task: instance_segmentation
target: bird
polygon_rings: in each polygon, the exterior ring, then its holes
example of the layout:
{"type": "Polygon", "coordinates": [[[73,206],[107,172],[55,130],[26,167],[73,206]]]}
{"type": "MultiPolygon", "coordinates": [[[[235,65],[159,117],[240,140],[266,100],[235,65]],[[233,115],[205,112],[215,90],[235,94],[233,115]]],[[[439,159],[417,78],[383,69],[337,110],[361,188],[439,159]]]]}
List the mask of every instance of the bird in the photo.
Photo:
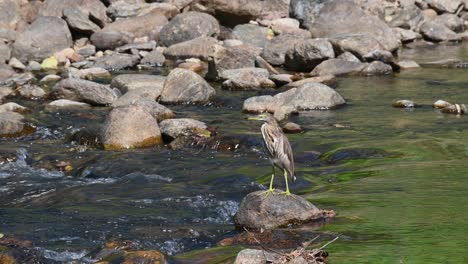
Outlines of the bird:
{"type": "Polygon", "coordinates": [[[288,139],[279,126],[275,118],[270,113],[264,113],[254,117],[248,118],[251,120],[257,120],[264,121],[261,127],[261,131],[265,150],[269,157],[270,162],[272,166],[272,175],[269,188],[265,193],[268,195],[274,192],[273,183],[275,175],[275,167],[283,171],[286,185],[286,191],[280,194],[291,195],[288,183],[288,178],[294,182],[296,179],[294,161],[292,149],[288,139]]]}

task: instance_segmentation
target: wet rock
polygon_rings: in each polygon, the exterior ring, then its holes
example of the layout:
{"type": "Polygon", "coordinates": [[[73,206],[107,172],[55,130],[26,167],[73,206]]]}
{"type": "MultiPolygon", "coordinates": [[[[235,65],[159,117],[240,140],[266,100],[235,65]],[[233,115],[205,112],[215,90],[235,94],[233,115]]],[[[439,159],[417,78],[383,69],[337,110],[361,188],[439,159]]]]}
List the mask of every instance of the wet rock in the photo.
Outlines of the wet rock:
{"type": "Polygon", "coordinates": [[[441,109],[452,105],[452,104],[446,101],[442,100],[437,100],[437,101],[433,103],[433,107],[439,109],[441,109]]]}
{"type": "Polygon", "coordinates": [[[384,48],[377,39],[372,36],[366,35],[360,34],[362,35],[348,35],[331,38],[330,41],[333,45],[335,49],[340,51],[340,53],[349,52],[358,57],[361,61],[365,61],[364,56],[376,50],[383,50],[384,48]]]}
{"type": "Polygon", "coordinates": [[[25,70],[26,68],[26,66],[21,62],[17,59],[15,58],[11,58],[9,61],[8,65],[15,69],[20,70],[25,70]]]}
{"type": "Polygon", "coordinates": [[[170,18],[177,14],[178,14],[178,9],[174,6],[170,4],[164,3],[145,3],[144,1],[137,3],[128,3],[124,1],[117,1],[113,3],[108,7],[107,12],[111,18],[118,19],[143,16],[152,13],[150,14],[161,15],[170,18]]]}
{"type": "Polygon", "coordinates": [[[155,91],[151,93],[156,95],[150,98],[155,99],[161,94],[164,84],[166,77],[162,76],[142,74],[122,74],[113,78],[110,87],[118,89],[124,94],[131,91],[143,89],[148,89],[155,91]]]}
{"type": "Polygon", "coordinates": [[[205,103],[209,101],[216,93],[214,89],[201,77],[197,74],[191,71],[177,68],[171,71],[167,77],[166,81],[165,81],[163,90],[161,94],[160,101],[164,103],[205,103]]]}
{"type": "Polygon", "coordinates": [[[301,79],[297,81],[292,82],[285,85],[283,88],[296,88],[301,86],[307,83],[322,83],[327,84],[334,83],[332,82],[336,79],[334,75],[321,75],[323,76],[319,76],[301,79]]]}
{"type": "Polygon", "coordinates": [[[225,48],[221,46],[216,46],[215,51],[212,58],[209,62],[208,78],[212,79],[218,79],[220,74],[225,70],[243,68],[255,67],[255,61],[257,54],[254,50],[249,49],[242,45],[233,47],[225,48]]]}
{"type": "Polygon", "coordinates": [[[207,61],[210,56],[212,56],[215,51],[215,47],[218,43],[217,39],[210,37],[202,36],[194,39],[178,43],[170,46],[164,52],[164,56],[169,59],[175,60],[179,59],[198,58],[207,61]]]}
{"type": "Polygon", "coordinates": [[[360,59],[359,59],[354,55],[350,52],[345,52],[341,54],[337,57],[337,59],[341,59],[346,61],[357,62],[361,62],[360,59]]]}
{"type": "Polygon", "coordinates": [[[46,0],[40,10],[39,13],[40,16],[51,16],[62,17],[65,9],[68,8],[74,9],[78,9],[85,13],[89,13],[90,18],[98,25],[102,27],[107,23],[108,19],[106,12],[106,7],[101,1],[97,0],[79,0],[73,1],[51,0],[46,0]]]}
{"type": "Polygon", "coordinates": [[[285,63],[285,59],[286,53],[290,50],[294,49],[294,46],[298,43],[304,40],[296,36],[291,34],[283,34],[273,38],[267,42],[261,54],[262,58],[263,58],[268,62],[273,65],[281,65],[285,63]]]}
{"type": "Polygon", "coordinates": [[[19,94],[23,97],[28,98],[41,98],[45,96],[46,94],[46,92],[40,87],[36,85],[27,84],[29,85],[20,86],[17,90],[19,94]]]}
{"type": "Polygon", "coordinates": [[[116,51],[122,53],[131,51],[133,49],[140,50],[138,51],[143,50],[150,51],[156,48],[156,41],[153,40],[148,42],[135,43],[127,44],[123,46],[117,48],[116,51]]]}
{"type": "Polygon", "coordinates": [[[425,22],[421,25],[420,30],[421,34],[427,39],[429,40],[438,42],[443,41],[460,41],[461,37],[444,25],[439,24],[432,22],[425,22]]]}
{"type": "Polygon", "coordinates": [[[143,93],[143,91],[133,91],[126,94],[115,101],[111,106],[115,108],[118,107],[122,107],[131,105],[135,105],[143,107],[146,111],[152,115],[158,122],[165,119],[174,118],[175,114],[168,108],[158,103],[149,96],[153,96],[148,93],[143,93]],[[133,96],[134,94],[138,94],[138,96],[133,96]]]}
{"type": "Polygon", "coordinates": [[[133,55],[120,53],[114,53],[109,55],[103,56],[99,58],[95,61],[94,67],[97,67],[102,68],[108,70],[119,70],[131,68],[135,66],[139,63],[140,59],[141,58],[137,55],[133,55]]]}
{"type": "Polygon", "coordinates": [[[160,51],[156,49],[146,54],[140,62],[140,64],[144,65],[153,66],[163,66],[166,59],[162,52],[160,52],[160,51]]]}
{"type": "Polygon", "coordinates": [[[431,21],[438,24],[444,25],[451,30],[457,33],[463,32],[464,30],[464,23],[463,19],[453,14],[447,14],[447,13],[436,17],[431,21]]]}
{"type": "Polygon", "coordinates": [[[241,68],[239,69],[226,70],[221,73],[220,78],[225,80],[222,84],[223,88],[235,90],[253,90],[265,88],[272,88],[276,87],[274,83],[269,78],[269,73],[267,70],[258,68],[241,68]]]}
{"type": "Polygon", "coordinates": [[[444,113],[447,113],[460,115],[468,113],[468,109],[467,105],[463,104],[454,104],[445,107],[440,110],[444,113]]]}
{"type": "Polygon", "coordinates": [[[32,242],[27,240],[21,240],[6,236],[1,238],[0,239],[0,249],[1,247],[0,256],[0,263],[5,264],[30,263],[46,263],[57,264],[59,263],[51,259],[47,259],[36,249],[38,248],[33,248],[32,242]]]}
{"type": "Polygon", "coordinates": [[[268,28],[259,26],[254,24],[242,24],[237,26],[233,29],[232,34],[233,38],[240,40],[244,43],[252,45],[260,48],[264,48],[266,44],[269,40],[268,33],[268,28]]]}
{"type": "Polygon", "coordinates": [[[11,55],[11,51],[9,45],[5,44],[4,42],[0,40],[0,64],[6,63],[10,59],[11,55]]]}
{"type": "Polygon", "coordinates": [[[420,65],[414,61],[410,60],[403,60],[398,62],[398,67],[399,65],[400,69],[407,69],[420,68],[420,65]]]}
{"type": "Polygon", "coordinates": [[[366,65],[366,66],[362,71],[363,74],[370,75],[385,75],[393,73],[392,66],[391,66],[380,61],[374,61],[370,63],[366,65]]]}
{"type": "Polygon", "coordinates": [[[190,58],[192,59],[187,59],[183,62],[177,65],[178,68],[189,70],[197,73],[201,75],[201,76],[205,75],[208,69],[208,65],[207,63],[195,58],[190,58]]]}
{"type": "Polygon", "coordinates": [[[394,32],[399,35],[401,40],[403,43],[407,43],[422,38],[421,34],[418,33],[411,30],[408,30],[400,28],[393,28],[394,32]]]}
{"type": "Polygon", "coordinates": [[[142,148],[157,145],[162,143],[161,133],[156,119],[141,106],[132,105],[124,107],[114,108],[109,114],[104,125],[102,132],[103,143],[106,150],[117,150],[133,148],[142,148]]]}
{"type": "Polygon", "coordinates": [[[25,62],[29,60],[37,60],[41,61],[45,58],[53,54],[66,48],[71,47],[73,43],[71,34],[65,21],[56,17],[40,17],[27,27],[25,31],[20,34],[13,45],[13,56],[19,59],[20,61],[25,62]]]}
{"type": "Polygon", "coordinates": [[[20,114],[19,114],[15,112],[8,111],[4,112],[0,112],[0,137],[8,137],[18,135],[25,129],[24,117],[20,114]]]}
{"type": "Polygon", "coordinates": [[[285,0],[271,0],[267,2],[260,0],[243,1],[239,0],[202,0],[200,2],[208,12],[218,15],[221,23],[229,26],[233,26],[244,23],[248,23],[250,20],[279,18],[288,16],[288,9],[289,1],[285,0]]]}
{"type": "Polygon", "coordinates": [[[79,48],[76,50],[78,54],[86,57],[95,55],[96,51],[96,47],[94,45],[88,44],[84,46],[79,48]]]}
{"type": "Polygon", "coordinates": [[[63,108],[83,108],[90,107],[90,105],[86,103],[80,102],[64,99],[58,99],[60,100],[56,100],[49,103],[48,106],[63,108]]]}
{"type": "Polygon", "coordinates": [[[288,69],[305,72],[310,71],[323,61],[335,57],[335,53],[331,44],[328,40],[320,39],[312,39],[306,40],[295,45],[293,49],[287,52],[285,58],[285,65],[288,69]]]}
{"type": "Polygon", "coordinates": [[[272,80],[277,86],[281,86],[292,82],[292,75],[288,74],[274,74],[269,76],[270,80],[272,80]]]}
{"type": "Polygon", "coordinates": [[[5,86],[0,86],[0,104],[4,99],[5,98],[11,94],[13,94],[13,89],[9,87],[5,86]]]}
{"type": "Polygon", "coordinates": [[[275,253],[269,252],[264,250],[250,249],[243,249],[238,253],[235,261],[234,264],[256,264],[271,263],[279,257],[279,255],[275,253]]]}
{"type": "Polygon", "coordinates": [[[166,25],[162,28],[159,34],[160,44],[168,46],[193,39],[201,36],[216,37],[220,33],[220,29],[218,21],[215,18],[208,14],[197,12],[190,11],[190,12],[183,13],[176,16],[166,25]]]}
{"type": "Polygon", "coordinates": [[[69,78],[63,80],[59,82],[53,87],[52,94],[58,99],[67,99],[76,101],[85,102],[94,105],[107,105],[113,103],[117,96],[108,86],[85,80],[73,78],[69,78]]]}
{"type": "Polygon", "coordinates": [[[332,38],[345,35],[359,34],[371,36],[374,38],[383,46],[384,50],[393,51],[397,49],[401,44],[398,36],[392,30],[392,29],[377,17],[372,15],[368,14],[352,1],[332,0],[319,5],[312,3],[310,4],[316,9],[308,11],[304,25],[308,25],[313,37],[326,38],[332,38]]]}
{"type": "Polygon", "coordinates": [[[28,110],[27,108],[20,105],[16,103],[12,102],[8,103],[7,103],[0,105],[0,113],[9,112],[20,112],[18,113],[24,112],[28,110]]]}
{"type": "Polygon", "coordinates": [[[6,85],[11,86],[19,86],[31,83],[36,81],[36,79],[32,73],[26,72],[27,73],[15,74],[14,74],[8,78],[5,82],[6,85]]]}
{"type": "Polygon", "coordinates": [[[100,30],[101,30],[101,28],[90,20],[89,17],[89,13],[86,13],[86,11],[83,11],[77,8],[65,8],[63,11],[63,15],[69,26],[74,32],[86,34],[90,35],[91,34],[100,30]]]}
{"type": "Polygon", "coordinates": [[[415,102],[408,100],[398,100],[392,104],[393,107],[400,108],[412,108],[417,107],[417,104],[415,102]]]}
{"type": "Polygon", "coordinates": [[[236,225],[253,229],[272,229],[280,227],[285,227],[289,225],[296,225],[324,218],[323,212],[305,199],[299,196],[292,194],[290,196],[280,195],[280,191],[276,191],[265,199],[265,195],[263,191],[258,191],[249,194],[243,199],[234,218],[236,225]]]}
{"type": "Polygon", "coordinates": [[[168,23],[168,19],[165,16],[151,13],[146,15],[117,20],[103,28],[103,31],[119,32],[124,35],[128,36],[132,39],[146,37],[152,40],[156,40],[161,30],[168,23]]]}
{"type": "Polygon", "coordinates": [[[77,78],[89,80],[92,80],[102,78],[107,78],[111,77],[111,76],[110,72],[105,69],[97,67],[92,67],[85,69],[81,69],[75,72],[71,73],[72,77],[77,78]]]}
{"type": "Polygon", "coordinates": [[[311,73],[311,75],[316,76],[331,75],[338,76],[352,74],[358,74],[362,72],[365,68],[367,64],[360,62],[348,61],[340,59],[331,59],[323,62],[316,67],[311,73]]]}
{"type": "Polygon", "coordinates": [[[294,134],[303,132],[303,130],[301,126],[295,123],[291,122],[287,122],[282,128],[283,132],[291,134],[294,134]]]}
{"type": "Polygon", "coordinates": [[[128,35],[121,32],[107,30],[109,31],[100,31],[93,34],[92,34],[90,39],[93,44],[97,49],[104,50],[113,50],[118,47],[122,46],[131,42],[131,38],[128,35]]]}
{"type": "Polygon", "coordinates": [[[444,12],[451,13],[455,13],[462,4],[462,1],[458,0],[425,0],[429,6],[430,7],[441,13],[446,13],[444,12]]]}
{"type": "Polygon", "coordinates": [[[160,128],[163,135],[167,136],[172,139],[182,136],[190,136],[194,134],[207,129],[207,125],[200,121],[192,119],[186,118],[179,118],[177,119],[167,119],[160,122],[160,128]]]}

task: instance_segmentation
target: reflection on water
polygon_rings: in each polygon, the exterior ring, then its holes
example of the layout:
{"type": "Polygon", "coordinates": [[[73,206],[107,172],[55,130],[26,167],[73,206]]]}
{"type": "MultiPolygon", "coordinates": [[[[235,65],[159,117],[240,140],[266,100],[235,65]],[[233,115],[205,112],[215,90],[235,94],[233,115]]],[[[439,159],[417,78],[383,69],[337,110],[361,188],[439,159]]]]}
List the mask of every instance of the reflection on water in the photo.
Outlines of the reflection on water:
{"type": "MultiPolygon", "coordinates": [[[[172,256],[188,256],[191,251],[214,247],[221,239],[237,234],[231,220],[242,198],[248,193],[262,188],[268,182],[270,169],[268,161],[261,151],[259,123],[247,121],[241,112],[242,100],[256,93],[219,91],[218,102],[212,106],[172,106],[179,117],[194,117],[218,128],[222,135],[242,136],[244,145],[234,152],[217,152],[207,149],[192,149],[170,150],[162,147],[120,152],[106,152],[90,148],[81,148],[67,142],[67,134],[83,127],[98,127],[109,109],[99,108],[84,112],[46,112],[36,101],[27,106],[34,110],[28,117],[39,124],[37,132],[33,135],[13,141],[1,140],[0,151],[17,155],[16,161],[0,165],[0,232],[31,240],[42,250],[44,256],[59,261],[93,262],[92,252],[111,239],[132,240],[145,249],[158,249],[172,256]],[[74,167],[71,172],[61,172],[54,166],[58,161],[67,161],[74,167]]],[[[468,103],[468,76],[464,69],[429,69],[408,70],[388,77],[348,78],[340,79],[336,88],[348,101],[348,105],[335,111],[313,111],[290,117],[292,121],[301,124],[307,132],[289,136],[297,159],[299,181],[292,188],[294,192],[302,194],[320,207],[336,210],[338,219],[321,227],[312,227],[318,231],[341,235],[341,239],[329,246],[331,263],[467,263],[465,243],[467,234],[468,180],[466,176],[468,148],[466,116],[447,115],[431,108],[431,104],[439,99],[455,103],[468,103]],[[410,99],[423,106],[410,111],[392,108],[391,104],[398,99],[410,99]]],[[[462,59],[467,55],[463,47],[444,47],[451,53],[462,59]]],[[[409,51],[407,57],[420,58],[409,51]]]]}

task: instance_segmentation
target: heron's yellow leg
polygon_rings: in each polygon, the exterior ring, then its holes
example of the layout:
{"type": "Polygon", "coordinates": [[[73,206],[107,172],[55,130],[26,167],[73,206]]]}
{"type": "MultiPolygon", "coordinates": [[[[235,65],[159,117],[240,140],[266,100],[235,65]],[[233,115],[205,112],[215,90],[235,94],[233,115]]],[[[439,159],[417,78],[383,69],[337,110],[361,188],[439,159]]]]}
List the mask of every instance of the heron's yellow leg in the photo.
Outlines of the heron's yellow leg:
{"type": "Polygon", "coordinates": [[[286,170],[284,170],[284,175],[286,186],[286,191],[281,193],[282,194],[289,195],[291,194],[289,190],[288,181],[288,174],[286,170]]]}
{"type": "Polygon", "coordinates": [[[266,197],[270,194],[274,192],[273,183],[274,182],[275,170],[274,165],[272,168],[272,176],[270,181],[270,185],[268,190],[263,193],[266,195],[266,197]]]}

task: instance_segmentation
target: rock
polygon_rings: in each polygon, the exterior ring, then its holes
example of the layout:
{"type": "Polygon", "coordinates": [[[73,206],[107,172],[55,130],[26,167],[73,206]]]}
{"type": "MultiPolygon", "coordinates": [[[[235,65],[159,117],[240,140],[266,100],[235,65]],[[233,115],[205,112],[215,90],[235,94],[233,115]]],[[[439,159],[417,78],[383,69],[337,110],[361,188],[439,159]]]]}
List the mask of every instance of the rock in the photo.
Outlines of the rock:
{"type": "Polygon", "coordinates": [[[158,98],[162,91],[166,77],[156,75],[136,74],[122,74],[113,78],[110,87],[119,89],[123,94],[135,90],[146,89],[155,90],[151,93],[157,96],[151,98],[155,100],[158,98]]]}
{"type": "Polygon", "coordinates": [[[430,7],[434,9],[440,13],[446,13],[444,12],[451,13],[455,13],[462,4],[462,1],[458,0],[425,0],[429,6],[430,7]]]}
{"type": "Polygon", "coordinates": [[[57,52],[69,47],[73,45],[71,34],[65,21],[56,17],[40,17],[30,24],[23,33],[19,35],[13,46],[13,56],[19,59],[20,61],[25,62],[29,60],[37,60],[41,61],[45,58],[57,52]]]}
{"type": "Polygon", "coordinates": [[[286,84],[283,88],[296,88],[301,86],[307,83],[331,83],[336,79],[334,75],[322,75],[320,76],[312,77],[303,79],[286,84]]]}
{"type": "Polygon", "coordinates": [[[153,40],[148,42],[137,43],[127,44],[123,46],[117,48],[116,51],[122,53],[130,51],[133,49],[140,50],[138,51],[142,50],[151,51],[156,48],[156,42],[153,40]]]}
{"type": "Polygon", "coordinates": [[[303,130],[301,126],[295,123],[291,122],[287,122],[282,128],[283,132],[291,134],[299,133],[303,132],[303,130]]]}
{"type": "Polygon", "coordinates": [[[269,40],[268,33],[268,28],[259,26],[254,24],[242,24],[237,26],[233,29],[232,34],[233,38],[240,40],[244,43],[252,45],[260,48],[264,48],[266,44],[269,40]]]}
{"type": "Polygon", "coordinates": [[[91,34],[100,30],[101,28],[90,20],[89,18],[89,14],[82,11],[82,10],[75,8],[65,8],[63,12],[64,18],[67,22],[69,26],[74,32],[86,34],[90,35],[91,34]]]}
{"type": "Polygon", "coordinates": [[[225,70],[243,68],[255,67],[255,60],[257,55],[255,51],[249,49],[242,45],[243,46],[238,46],[227,48],[220,46],[215,46],[215,51],[212,58],[209,62],[208,78],[212,79],[218,79],[220,74],[225,70]]]}
{"type": "Polygon", "coordinates": [[[187,59],[183,62],[177,65],[177,69],[178,68],[189,70],[197,73],[203,76],[206,72],[208,68],[208,64],[207,63],[195,58],[191,58],[193,59],[187,59]]]}
{"type": "Polygon", "coordinates": [[[445,108],[452,105],[452,104],[443,100],[437,100],[437,101],[433,103],[433,107],[439,109],[445,108]]]}
{"type": "Polygon", "coordinates": [[[40,87],[36,85],[27,84],[29,85],[25,85],[18,88],[18,91],[21,96],[27,98],[41,98],[45,96],[46,94],[46,92],[40,87]]]}
{"type": "Polygon", "coordinates": [[[223,46],[227,48],[231,47],[240,46],[244,44],[241,40],[233,39],[225,39],[223,42],[223,46]]]}
{"type": "Polygon", "coordinates": [[[453,31],[457,33],[463,32],[464,30],[464,23],[463,19],[453,14],[448,14],[446,13],[436,17],[432,20],[432,22],[446,26],[448,28],[453,31]]]}
{"type": "Polygon", "coordinates": [[[60,76],[52,74],[50,74],[45,76],[38,82],[42,83],[55,82],[60,80],[61,78],[60,76]]]}
{"type": "Polygon", "coordinates": [[[84,108],[90,107],[90,105],[86,103],[73,101],[72,100],[62,99],[58,99],[60,100],[56,100],[49,103],[48,106],[50,106],[62,108],[84,108]]]}
{"type": "Polygon", "coordinates": [[[29,109],[16,103],[10,102],[11,103],[7,103],[0,105],[0,113],[11,112],[24,112],[28,110],[29,109]]]}
{"type": "Polygon", "coordinates": [[[394,71],[393,70],[391,66],[380,61],[374,61],[370,63],[366,65],[366,67],[361,72],[367,75],[383,75],[390,74],[394,71]]]}
{"type": "MultiPolygon", "coordinates": [[[[32,73],[26,72],[27,73],[15,74],[14,74],[8,78],[5,82],[6,85],[14,87],[25,85],[36,81],[36,79],[32,73]]],[[[1,71],[0,74],[1,76],[1,71]]]]}
{"type": "Polygon", "coordinates": [[[165,46],[168,46],[193,39],[202,36],[212,37],[216,37],[220,33],[220,29],[218,21],[215,18],[208,14],[197,12],[190,11],[190,12],[183,13],[176,16],[166,25],[162,28],[159,35],[160,43],[165,46]]]}
{"type": "Polygon", "coordinates": [[[18,135],[22,133],[25,128],[24,117],[20,114],[13,112],[2,112],[4,113],[0,113],[0,137],[13,137],[18,135]]]}
{"type": "Polygon", "coordinates": [[[197,74],[191,71],[177,68],[171,71],[167,77],[164,86],[160,99],[161,102],[166,103],[205,103],[209,101],[216,93],[214,89],[201,77],[197,74]]]}
{"type": "Polygon", "coordinates": [[[103,78],[110,78],[111,76],[110,72],[105,69],[97,67],[91,67],[93,68],[81,69],[72,74],[72,77],[77,78],[89,80],[91,80],[103,78]]]}
{"type": "Polygon", "coordinates": [[[285,64],[285,58],[286,54],[289,50],[293,50],[295,45],[305,40],[301,39],[303,38],[298,38],[297,36],[289,34],[283,34],[273,38],[265,44],[265,46],[261,54],[262,58],[263,58],[268,62],[273,65],[277,66],[285,64]]]}
{"type": "Polygon", "coordinates": [[[398,108],[413,108],[417,107],[417,104],[412,101],[408,100],[398,100],[392,104],[393,107],[398,108]]]}
{"type": "Polygon", "coordinates": [[[266,198],[263,191],[257,191],[247,195],[242,201],[237,212],[234,217],[235,225],[253,229],[272,229],[280,227],[285,227],[291,224],[296,225],[320,219],[323,219],[323,212],[305,199],[299,196],[292,194],[290,196],[282,195],[281,196],[277,190],[266,198]]]}
{"type": "Polygon", "coordinates": [[[272,88],[276,87],[274,83],[269,79],[269,73],[267,70],[258,68],[242,68],[236,69],[226,70],[221,73],[220,78],[226,80],[222,84],[223,88],[234,90],[255,90],[265,88],[272,88]]]}
{"type": "Polygon", "coordinates": [[[306,110],[311,110],[332,109],[344,104],[345,104],[345,100],[333,89],[325,85],[318,83],[309,82],[297,87],[275,95],[276,96],[263,96],[251,97],[244,101],[243,111],[247,112],[258,113],[267,112],[274,113],[282,108],[283,111],[287,110],[291,111],[288,113],[306,110]]]}
{"type": "Polygon", "coordinates": [[[58,60],[53,56],[52,56],[43,60],[43,62],[41,64],[41,69],[46,70],[56,70],[58,67],[58,60]]]}
{"type": "Polygon", "coordinates": [[[42,69],[40,63],[39,63],[35,61],[29,61],[28,64],[28,69],[31,71],[40,71],[42,69]]]}
{"type": "Polygon", "coordinates": [[[168,24],[168,20],[165,16],[151,13],[146,15],[117,20],[103,28],[103,31],[112,31],[119,32],[125,35],[130,37],[131,39],[138,38],[146,37],[152,40],[156,40],[158,37],[162,28],[168,24]]]}
{"type": "Polygon", "coordinates": [[[170,18],[179,13],[178,9],[174,6],[170,4],[164,3],[150,3],[152,4],[142,2],[138,3],[127,3],[124,1],[118,1],[113,3],[108,7],[107,12],[111,18],[115,19],[120,18],[119,19],[143,16],[148,14],[161,15],[170,18]]]}
{"type": "Polygon", "coordinates": [[[197,58],[202,60],[207,61],[209,57],[213,56],[215,51],[215,47],[218,43],[218,41],[211,37],[202,36],[194,39],[178,43],[170,46],[164,52],[164,56],[169,59],[174,60],[181,60],[191,58],[197,58]]]}
{"type": "Polygon", "coordinates": [[[73,78],[69,78],[61,81],[56,84],[53,88],[52,94],[58,99],[66,99],[88,103],[92,105],[105,105],[112,104],[117,97],[115,93],[108,86],[85,80],[73,78]]]}
{"type": "Polygon", "coordinates": [[[15,69],[21,70],[25,70],[26,68],[26,67],[22,62],[17,59],[13,57],[13,58],[10,59],[8,65],[15,69]]]}
{"type": "Polygon", "coordinates": [[[95,55],[96,51],[96,47],[94,45],[88,44],[76,50],[78,54],[86,57],[95,55]]]}
{"type": "Polygon", "coordinates": [[[291,77],[294,75],[286,74],[273,74],[269,77],[276,85],[280,86],[293,82],[291,77]]]}
{"type": "Polygon", "coordinates": [[[354,34],[356,35],[348,35],[331,38],[330,41],[333,45],[335,49],[341,53],[345,52],[349,52],[358,57],[362,61],[364,61],[364,56],[376,50],[383,50],[384,48],[377,39],[371,36],[367,35],[360,35],[354,34]]]}
{"type": "Polygon", "coordinates": [[[146,54],[140,62],[140,64],[144,65],[155,66],[163,66],[166,59],[162,52],[160,52],[160,51],[156,49],[146,54]]]}
{"type": "Polygon", "coordinates": [[[9,87],[5,86],[0,86],[0,101],[1,103],[4,99],[5,98],[12,94],[13,94],[13,89],[9,87]]]}
{"type": "Polygon", "coordinates": [[[156,102],[149,93],[143,93],[144,90],[134,90],[124,95],[115,101],[112,105],[112,107],[122,107],[132,105],[136,105],[142,107],[149,113],[159,122],[165,119],[174,118],[175,114],[168,108],[156,102]],[[137,94],[141,96],[133,96],[133,94],[137,94]],[[150,96],[144,96],[148,94],[150,96]]]}
{"type": "Polygon", "coordinates": [[[192,119],[186,118],[180,118],[176,119],[167,119],[160,122],[160,127],[162,134],[169,137],[173,139],[182,136],[190,136],[200,131],[208,129],[207,128],[206,124],[200,121],[192,119]]]}
{"type": "Polygon", "coordinates": [[[460,41],[461,37],[444,25],[439,24],[432,22],[425,22],[421,25],[420,30],[421,34],[427,39],[429,40],[438,42],[443,41],[460,41]]]}
{"type": "Polygon", "coordinates": [[[199,2],[201,3],[206,11],[218,16],[222,24],[233,26],[244,23],[248,23],[250,20],[279,18],[288,16],[288,10],[289,0],[271,0],[267,2],[260,0],[243,1],[239,0],[203,0],[199,2]]]}
{"type": "Polygon", "coordinates": [[[337,59],[341,59],[346,61],[357,62],[361,62],[360,59],[359,59],[354,55],[350,52],[345,52],[341,54],[337,57],[337,59]]]}
{"type": "Polygon", "coordinates": [[[260,56],[257,56],[255,60],[255,63],[257,67],[267,70],[269,73],[270,74],[279,74],[279,71],[277,70],[270,64],[260,56]]]}
{"type": "Polygon", "coordinates": [[[323,61],[335,57],[333,47],[328,40],[320,39],[311,39],[309,40],[305,40],[295,45],[293,49],[289,50],[286,54],[285,59],[285,64],[286,68],[296,71],[301,71],[303,72],[310,71],[323,61]]]}
{"type": "Polygon", "coordinates": [[[141,106],[132,105],[130,106],[115,108],[110,112],[103,127],[102,134],[104,148],[107,150],[117,150],[133,148],[143,148],[161,144],[162,142],[161,133],[156,119],[141,106]]]}
{"type": "Polygon", "coordinates": [[[6,63],[6,62],[10,60],[11,54],[10,48],[9,45],[5,44],[4,42],[0,40],[0,64],[6,63]]]}
{"type": "Polygon", "coordinates": [[[270,263],[274,263],[273,261],[280,257],[279,256],[278,254],[263,250],[251,249],[243,249],[238,253],[235,261],[234,264],[257,264],[270,263]]]}
{"type": "Polygon", "coordinates": [[[97,67],[102,68],[108,70],[119,70],[131,68],[135,66],[139,63],[140,59],[139,55],[134,55],[118,53],[115,53],[108,55],[98,58],[95,62],[94,67],[97,67]]]}
{"type": "Polygon", "coordinates": [[[407,69],[420,68],[420,65],[414,61],[410,60],[403,60],[398,62],[398,67],[399,65],[400,69],[407,69]]]}
{"type": "Polygon", "coordinates": [[[385,19],[389,26],[394,27],[410,30],[416,30],[420,23],[424,21],[424,16],[420,9],[416,5],[412,4],[404,6],[398,8],[394,8],[393,13],[385,17],[385,19]]]}
{"type": "Polygon", "coordinates": [[[444,107],[441,111],[444,113],[447,113],[460,115],[468,113],[468,107],[464,104],[455,104],[444,107]]]}
{"type": "Polygon", "coordinates": [[[0,2],[0,28],[1,28],[14,31],[16,28],[19,21],[20,23],[20,8],[19,1],[13,0],[3,0],[1,1],[0,2]]]}
{"type": "Polygon", "coordinates": [[[401,40],[403,43],[407,43],[422,38],[421,34],[418,33],[411,30],[408,30],[400,28],[393,28],[394,32],[399,35],[401,40]]]}
{"type": "Polygon", "coordinates": [[[102,50],[106,50],[108,49],[113,50],[118,47],[122,46],[131,42],[130,36],[126,34],[116,31],[112,31],[108,30],[110,31],[100,31],[93,34],[92,34],[90,39],[93,44],[98,49],[102,50]]]}
{"type": "Polygon", "coordinates": [[[40,10],[39,13],[40,16],[51,16],[62,17],[65,9],[68,8],[74,9],[78,9],[85,13],[85,14],[89,14],[90,18],[98,25],[101,27],[107,23],[108,19],[106,12],[106,7],[101,1],[97,0],[77,0],[73,1],[53,0],[46,0],[40,10]]]}
{"type": "Polygon", "coordinates": [[[308,25],[313,37],[320,38],[334,38],[340,36],[358,34],[371,36],[377,40],[382,45],[384,49],[392,52],[397,49],[401,44],[398,36],[392,30],[392,29],[377,17],[372,15],[368,14],[352,1],[334,0],[330,0],[318,5],[315,3],[311,3],[314,8],[307,16],[304,26],[308,25]]]}
{"type": "Polygon", "coordinates": [[[325,61],[318,65],[311,73],[312,76],[316,76],[331,75],[338,76],[352,74],[358,74],[362,72],[366,66],[366,64],[360,62],[348,61],[340,59],[332,59],[325,61]]]}

